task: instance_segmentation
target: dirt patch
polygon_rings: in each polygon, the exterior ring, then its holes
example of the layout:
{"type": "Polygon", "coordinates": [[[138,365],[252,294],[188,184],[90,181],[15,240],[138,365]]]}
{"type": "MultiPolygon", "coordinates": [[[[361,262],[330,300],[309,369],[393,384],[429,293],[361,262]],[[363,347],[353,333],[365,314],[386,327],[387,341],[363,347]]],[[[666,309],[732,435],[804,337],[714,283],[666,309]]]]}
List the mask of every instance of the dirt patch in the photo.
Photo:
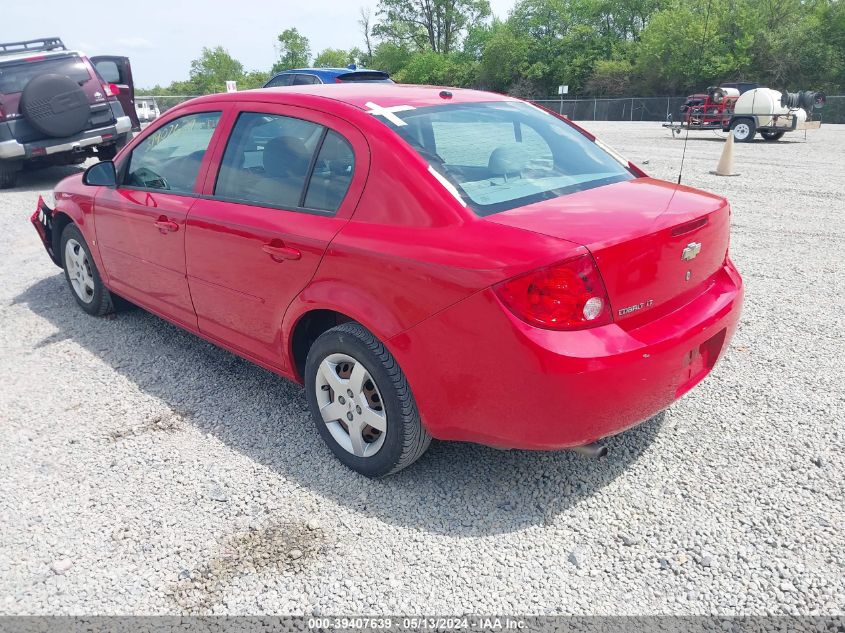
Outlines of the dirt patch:
{"type": "Polygon", "coordinates": [[[148,433],[159,432],[175,433],[181,431],[184,427],[184,420],[182,415],[172,412],[157,415],[138,426],[119,429],[114,430],[108,433],[107,438],[112,442],[148,433]]]}
{"type": "Polygon", "coordinates": [[[288,572],[299,573],[312,564],[324,539],[323,530],[310,528],[304,523],[292,522],[272,525],[235,534],[221,545],[218,554],[199,569],[181,571],[179,580],[173,587],[171,598],[181,611],[191,613],[204,613],[220,602],[229,590],[234,578],[266,572],[288,572]]]}

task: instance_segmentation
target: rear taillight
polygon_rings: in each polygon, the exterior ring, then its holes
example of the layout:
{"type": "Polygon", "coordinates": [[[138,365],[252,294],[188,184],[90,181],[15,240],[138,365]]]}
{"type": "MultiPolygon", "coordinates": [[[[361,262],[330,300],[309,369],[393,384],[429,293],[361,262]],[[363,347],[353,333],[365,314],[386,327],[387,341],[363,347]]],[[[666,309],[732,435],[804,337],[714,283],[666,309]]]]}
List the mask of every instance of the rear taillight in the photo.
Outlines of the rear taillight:
{"type": "Polygon", "coordinates": [[[107,97],[116,97],[120,92],[119,88],[116,84],[111,83],[107,84],[102,84],[103,91],[107,97]]]}
{"type": "Polygon", "coordinates": [[[2,104],[0,104],[0,121],[5,121],[6,117],[6,115],[3,109],[2,104]]]}
{"type": "Polygon", "coordinates": [[[525,274],[493,286],[495,292],[509,310],[525,322],[538,327],[557,330],[575,330],[600,326],[613,322],[606,290],[594,260],[590,254],[584,254],[548,267],[525,274]]]}

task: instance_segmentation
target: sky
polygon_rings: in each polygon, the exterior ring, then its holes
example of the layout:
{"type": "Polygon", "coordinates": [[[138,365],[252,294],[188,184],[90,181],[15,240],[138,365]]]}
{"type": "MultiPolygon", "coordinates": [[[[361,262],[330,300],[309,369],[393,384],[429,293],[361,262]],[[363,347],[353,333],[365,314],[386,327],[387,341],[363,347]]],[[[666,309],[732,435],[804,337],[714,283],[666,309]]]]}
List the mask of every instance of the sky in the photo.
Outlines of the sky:
{"type": "MultiPolygon", "coordinates": [[[[87,0],[0,0],[0,43],[51,36],[60,36],[69,48],[81,50],[89,55],[102,54],[126,55],[131,59],[135,84],[143,88],[188,78],[191,61],[199,56],[202,48],[222,45],[249,70],[269,70],[277,56],[274,48],[275,36],[286,28],[295,27],[310,40],[313,55],[325,48],[363,47],[363,38],[357,22],[361,5],[371,7],[374,16],[377,0],[155,0],[147,2],[87,0]]],[[[489,0],[495,16],[506,17],[516,0],[489,0]]]]}

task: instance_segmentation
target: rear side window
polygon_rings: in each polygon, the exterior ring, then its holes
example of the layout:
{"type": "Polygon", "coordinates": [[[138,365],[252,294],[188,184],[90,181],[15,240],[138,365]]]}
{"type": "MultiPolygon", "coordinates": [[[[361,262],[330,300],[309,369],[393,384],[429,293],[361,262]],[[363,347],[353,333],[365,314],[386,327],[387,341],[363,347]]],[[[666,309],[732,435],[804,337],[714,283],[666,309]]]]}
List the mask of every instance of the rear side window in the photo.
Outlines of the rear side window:
{"type": "Polygon", "coordinates": [[[306,85],[317,84],[321,83],[319,79],[316,76],[307,74],[296,74],[294,77],[293,85],[306,85]]]}
{"type": "Polygon", "coordinates": [[[214,195],[225,199],[263,206],[288,209],[304,208],[330,212],[336,211],[349,187],[354,167],[354,158],[350,144],[338,134],[318,124],[290,117],[260,113],[245,112],[240,115],[233,129],[221,162],[214,195]]]}
{"type": "Polygon", "coordinates": [[[340,205],[350,185],[354,169],[354,155],[351,147],[345,139],[334,131],[328,131],[324,140],[316,161],[305,200],[304,207],[334,212],[340,205]]]}
{"type": "Polygon", "coordinates": [[[22,92],[30,80],[40,75],[47,74],[57,74],[66,75],[81,85],[92,79],[85,62],[79,56],[69,56],[56,59],[47,59],[36,61],[31,61],[5,65],[0,65],[0,94],[10,94],[22,92]]]}
{"type": "Polygon", "coordinates": [[[124,181],[127,186],[168,191],[174,193],[192,193],[201,163],[220,118],[220,112],[204,112],[184,116],[174,120],[157,130],[138,145],[131,154],[124,181]]]}

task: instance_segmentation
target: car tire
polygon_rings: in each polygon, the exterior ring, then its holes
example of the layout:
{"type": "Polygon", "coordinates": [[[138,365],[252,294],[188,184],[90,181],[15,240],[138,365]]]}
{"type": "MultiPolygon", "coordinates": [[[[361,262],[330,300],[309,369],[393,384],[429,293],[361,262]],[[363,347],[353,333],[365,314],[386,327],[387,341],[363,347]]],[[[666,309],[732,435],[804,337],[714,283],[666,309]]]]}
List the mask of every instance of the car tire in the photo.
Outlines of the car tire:
{"type": "Polygon", "coordinates": [[[62,266],[64,270],[66,280],[73,296],[80,307],[87,313],[93,316],[101,316],[115,311],[111,295],[102,281],[88,246],[81,232],[76,225],[71,223],[67,225],[62,233],[60,245],[62,266]]]}
{"type": "Polygon", "coordinates": [[[761,137],[766,141],[774,142],[780,140],[786,132],[780,131],[776,131],[764,130],[759,132],[761,137]]]}
{"type": "Polygon", "coordinates": [[[22,165],[17,161],[4,161],[0,160],[0,189],[10,188],[14,187],[17,181],[18,172],[21,170],[22,165]]]}
{"type": "Polygon", "coordinates": [[[305,369],[306,395],[317,430],[337,458],[349,468],[365,476],[375,478],[392,474],[409,466],[421,457],[431,443],[431,437],[423,426],[412,392],[404,374],[389,350],[371,333],[358,323],[348,322],[335,327],[321,334],[309,349],[305,369]]]}
{"type": "Polygon", "coordinates": [[[99,160],[113,160],[117,154],[128,142],[131,138],[131,134],[124,134],[119,137],[115,143],[106,145],[99,146],[97,149],[97,156],[99,160]]]}
{"type": "Polygon", "coordinates": [[[753,142],[756,131],[756,122],[750,118],[740,118],[733,121],[731,125],[731,131],[734,136],[734,140],[738,142],[753,142]]]}

